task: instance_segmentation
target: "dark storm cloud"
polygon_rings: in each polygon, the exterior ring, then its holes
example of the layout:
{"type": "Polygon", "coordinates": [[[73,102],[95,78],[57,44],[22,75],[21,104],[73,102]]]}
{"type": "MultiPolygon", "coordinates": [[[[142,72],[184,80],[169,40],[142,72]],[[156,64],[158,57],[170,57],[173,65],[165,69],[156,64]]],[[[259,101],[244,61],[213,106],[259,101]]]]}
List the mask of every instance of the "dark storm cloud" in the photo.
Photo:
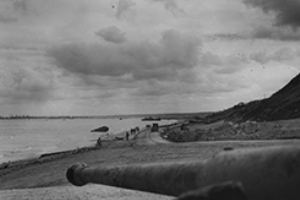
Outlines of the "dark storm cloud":
{"type": "Polygon", "coordinates": [[[182,34],[174,30],[170,30],[163,33],[160,42],[156,43],[147,42],[133,43],[126,43],[117,46],[113,45],[106,45],[96,44],[90,45],[76,44],[72,44],[55,47],[49,51],[49,55],[56,59],[57,66],[58,66],[72,73],[87,75],[96,75],[114,77],[119,77],[127,75],[131,76],[134,80],[145,80],[150,79],[165,80],[176,79],[182,69],[190,69],[197,65],[198,61],[198,51],[201,44],[197,38],[182,34]]]}
{"type": "Polygon", "coordinates": [[[104,28],[96,32],[95,34],[101,37],[106,41],[114,43],[121,43],[126,41],[125,33],[120,30],[120,29],[115,26],[110,26],[105,28],[104,28]]]}
{"type": "Polygon", "coordinates": [[[244,0],[244,2],[248,5],[255,7],[261,8],[265,13],[274,12],[276,15],[276,23],[274,23],[278,26],[290,26],[294,28],[296,28],[300,26],[300,1],[298,0],[244,0]]]}

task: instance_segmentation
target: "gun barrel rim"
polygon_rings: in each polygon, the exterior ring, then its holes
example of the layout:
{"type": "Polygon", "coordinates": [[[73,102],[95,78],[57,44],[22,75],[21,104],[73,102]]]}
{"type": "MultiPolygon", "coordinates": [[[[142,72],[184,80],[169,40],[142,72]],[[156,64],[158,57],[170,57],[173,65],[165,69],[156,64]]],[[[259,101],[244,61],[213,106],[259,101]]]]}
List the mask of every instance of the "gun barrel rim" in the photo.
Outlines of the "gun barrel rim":
{"type": "Polygon", "coordinates": [[[68,169],[66,173],[66,177],[70,183],[72,183],[74,185],[78,186],[82,186],[86,184],[87,184],[87,182],[81,178],[81,177],[78,172],[79,172],[85,169],[86,167],[87,169],[87,164],[85,163],[77,163],[73,165],[69,168],[68,169]]]}

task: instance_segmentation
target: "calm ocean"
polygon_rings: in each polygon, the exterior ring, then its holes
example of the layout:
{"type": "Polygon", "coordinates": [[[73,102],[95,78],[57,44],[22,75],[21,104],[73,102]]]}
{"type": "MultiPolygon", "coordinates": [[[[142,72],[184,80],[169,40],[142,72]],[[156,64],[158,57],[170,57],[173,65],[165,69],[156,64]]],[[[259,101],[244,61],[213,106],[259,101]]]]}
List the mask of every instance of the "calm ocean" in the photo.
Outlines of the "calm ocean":
{"type": "MultiPolygon", "coordinates": [[[[47,120],[47,119],[15,120],[0,120],[0,163],[10,161],[36,157],[44,153],[54,152],[73,149],[79,147],[89,146],[95,144],[95,140],[103,133],[91,133],[90,130],[105,125],[110,128],[109,133],[114,134],[128,130],[137,126],[141,128],[145,127],[146,124],[151,124],[152,122],[143,121],[139,118],[132,118],[120,120],[115,118],[111,119],[53,119],[47,120]]],[[[158,122],[160,125],[174,123],[176,120],[162,120],[158,122]]]]}

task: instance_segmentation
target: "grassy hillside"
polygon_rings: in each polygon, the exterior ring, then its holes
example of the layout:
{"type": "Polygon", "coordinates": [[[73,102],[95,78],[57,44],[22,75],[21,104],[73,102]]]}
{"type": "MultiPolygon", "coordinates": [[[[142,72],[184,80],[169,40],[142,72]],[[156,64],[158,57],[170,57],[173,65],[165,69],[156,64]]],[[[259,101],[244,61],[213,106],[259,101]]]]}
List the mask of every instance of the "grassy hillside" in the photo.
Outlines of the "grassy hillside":
{"type": "Polygon", "coordinates": [[[206,120],[208,122],[219,121],[217,120],[225,119],[233,121],[245,121],[249,120],[262,121],[270,121],[287,119],[300,118],[300,73],[296,77],[291,80],[288,84],[268,98],[260,100],[253,101],[246,104],[241,103],[223,111],[212,114],[207,117],[206,120]]]}

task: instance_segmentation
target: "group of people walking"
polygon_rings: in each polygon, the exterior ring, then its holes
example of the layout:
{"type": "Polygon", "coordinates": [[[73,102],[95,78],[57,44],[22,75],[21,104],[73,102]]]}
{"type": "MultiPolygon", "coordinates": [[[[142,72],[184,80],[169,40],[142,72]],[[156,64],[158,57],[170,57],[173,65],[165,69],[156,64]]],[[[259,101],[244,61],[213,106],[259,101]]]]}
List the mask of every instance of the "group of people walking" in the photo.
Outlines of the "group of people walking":
{"type": "MultiPolygon", "coordinates": [[[[138,134],[140,130],[140,128],[139,127],[135,127],[135,128],[130,129],[130,131],[126,131],[125,133],[125,137],[124,138],[120,137],[121,140],[124,139],[127,141],[129,141],[131,136],[134,138],[134,136],[138,134]]],[[[95,144],[99,147],[103,146],[102,145],[102,140],[100,136],[97,140],[97,144],[95,144]]],[[[108,132],[107,135],[109,135],[108,132]]]]}
{"type": "Polygon", "coordinates": [[[140,130],[140,128],[138,127],[136,127],[130,130],[131,131],[126,131],[125,138],[127,141],[130,139],[130,136],[133,136],[137,134],[140,130]]]}

